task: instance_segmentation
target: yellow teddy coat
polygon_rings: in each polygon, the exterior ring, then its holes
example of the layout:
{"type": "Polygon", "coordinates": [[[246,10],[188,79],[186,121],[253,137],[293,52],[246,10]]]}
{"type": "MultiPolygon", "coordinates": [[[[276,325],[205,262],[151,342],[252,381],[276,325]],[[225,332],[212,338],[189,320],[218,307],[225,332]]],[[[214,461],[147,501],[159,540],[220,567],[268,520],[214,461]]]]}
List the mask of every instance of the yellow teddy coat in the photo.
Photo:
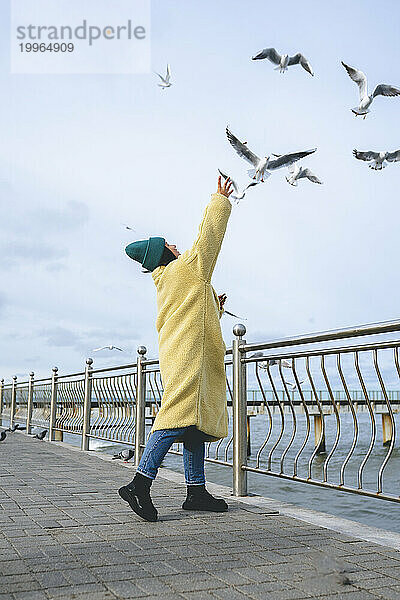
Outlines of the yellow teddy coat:
{"type": "Polygon", "coordinates": [[[222,315],[217,294],[211,285],[211,278],[225,233],[231,210],[231,203],[225,196],[215,193],[206,208],[197,239],[192,248],[167,265],[156,268],[152,274],[157,290],[157,313],[156,326],[159,337],[159,362],[164,391],[160,408],[151,431],[195,426],[213,441],[227,436],[228,430],[225,371],[224,366],[225,347],[219,320],[222,315]]]}

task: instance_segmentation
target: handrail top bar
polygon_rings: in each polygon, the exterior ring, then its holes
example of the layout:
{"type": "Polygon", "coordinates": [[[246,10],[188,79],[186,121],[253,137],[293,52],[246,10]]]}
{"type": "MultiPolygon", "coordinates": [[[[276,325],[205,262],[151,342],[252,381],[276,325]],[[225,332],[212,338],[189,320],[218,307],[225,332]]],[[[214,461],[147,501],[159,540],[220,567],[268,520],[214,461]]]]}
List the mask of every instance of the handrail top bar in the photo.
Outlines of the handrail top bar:
{"type": "Polygon", "coordinates": [[[244,344],[239,348],[241,353],[256,350],[262,350],[293,345],[305,344],[344,339],[361,336],[372,335],[395,332],[400,330],[400,320],[393,320],[380,323],[363,325],[348,328],[333,330],[329,330],[324,332],[307,334],[303,334],[293,337],[287,337],[269,342],[249,344],[244,344]]]}
{"type": "Polygon", "coordinates": [[[128,369],[136,368],[137,367],[136,363],[133,363],[129,364],[112,367],[105,367],[101,368],[93,369],[90,371],[92,374],[99,373],[103,372],[104,373],[112,371],[128,369]]]}
{"type": "Polygon", "coordinates": [[[63,378],[65,378],[85,375],[85,371],[80,371],[82,372],[78,372],[70,374],[62,375],[58,375],[57,378],[59,380],[63,378]]]}
{"type": "Polygon", "coordinates": [[[294,351],[287,353],[281,353],[268,356],[258,357],[250,357],[242,358],[242,363],[250,363],[267,361],[267,360],[272,359],[276,360],[283,359],[297,358],[311,356],[325,356],[340,353],[348,353],[358,351],[363,351],[395,348],[400,346],[400,340],[395,341],[377,342],[372,342],[364,344],[334,347],[326,349],[308,349],[294,351]]]}
{"type": "MultiPolygon", "coordinates": [[[[129,364],[112,367],[105,367],[96,369],[92,369],[91,372],[92,374],[96,373],[105,372],[128,369],[137,367],[137,363],[135,362],[136,363],[131,363],[129,364]]],[[[149,366],[158,365],[159,363],[158,359],[151,359],[147,360],[143,360],[142,363],[143,366],[149,366]]]]}
{"type": "MultiPolygon", "coordinates": [[[[64,375],[57,375],[57,380],[73,377],[80,376],[84,376],[85,372],[83,370],[82,372],[78,372],[64,375]]],[[[30,381],[31,380],[28,380],[24,381],[17,381],[15,386],[19,387],[25,385],[29,385],[30,381]]],[[[48,381],[51,382],[51,377],[49,378],[35,379],[34,377],[33,382],[34,384],[39,383],[44,381],[48,381]]],[[[12,383],[6,383],[8,384],[4,384],[4,388],[12,387],[12,383]]]]}

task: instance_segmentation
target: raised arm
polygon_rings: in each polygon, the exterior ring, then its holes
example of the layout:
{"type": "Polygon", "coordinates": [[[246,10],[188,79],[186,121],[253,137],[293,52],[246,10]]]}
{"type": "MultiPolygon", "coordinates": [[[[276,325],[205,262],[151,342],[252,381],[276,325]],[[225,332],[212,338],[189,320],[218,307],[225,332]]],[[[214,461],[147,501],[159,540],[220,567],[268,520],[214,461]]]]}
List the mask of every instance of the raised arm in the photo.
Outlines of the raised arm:
{"type": "Polygon", "coordinates": [[[190,263],[201,278],[210,281],[222,244],[231,210],[231,204],[228,198],[232,192],[232,184],[229,178],[221,185],[221,177],[219,177],[217,193],[213,194],[211,200],[206,208],[202,222],[200,226],[198,236],[192,248],[183,254],[182,259],[190,263]]]}

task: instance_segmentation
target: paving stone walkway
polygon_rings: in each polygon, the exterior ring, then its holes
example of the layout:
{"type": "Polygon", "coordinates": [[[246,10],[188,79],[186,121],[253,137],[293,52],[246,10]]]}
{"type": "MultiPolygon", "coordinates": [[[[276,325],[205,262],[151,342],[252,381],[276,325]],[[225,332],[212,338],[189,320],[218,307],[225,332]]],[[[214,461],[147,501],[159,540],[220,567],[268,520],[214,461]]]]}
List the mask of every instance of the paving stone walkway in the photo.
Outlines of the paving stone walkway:
{"type": "Polygon", "coordinates": [[[164,599],[221,600],[263,599],[284,600],[310,598],[357,600],[380,598],[400,600],[400,551],[353,538],[280,515],[271,510],[249,506],[229,497],[230,512],[221,514],[191,513],[181,510],[186,487],[159,477],[152,488],[155,503],[159,510],[160,520],[156,523],[145,523],[135,516],[116,493],[117,488],[131,479],[134,472],[116,461],[102,460],[93,454],[76,451],[67,447],[33,439],[21,433],[10,434],[0,447],[0,600],[99,599],[160,598],[164,599]],[[346,576],[352,583],[344,584],[346,576]]]}

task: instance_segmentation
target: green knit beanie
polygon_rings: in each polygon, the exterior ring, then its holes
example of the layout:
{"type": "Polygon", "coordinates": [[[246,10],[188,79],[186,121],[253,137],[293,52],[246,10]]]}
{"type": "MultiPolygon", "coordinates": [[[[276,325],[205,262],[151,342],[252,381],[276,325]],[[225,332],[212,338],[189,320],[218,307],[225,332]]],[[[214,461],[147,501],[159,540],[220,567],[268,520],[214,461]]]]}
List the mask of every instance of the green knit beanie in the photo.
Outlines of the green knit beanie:
{"type": "Polygon", "coordinates": [[[149,271],[152,271],[158,267],[164,251],[165,245],[165,239],[161,237],[150,237],[149,239],[137,241],[130,244],[125,248],[126,254],[132,259],[142,264],[143,268],[149,271]]]}

